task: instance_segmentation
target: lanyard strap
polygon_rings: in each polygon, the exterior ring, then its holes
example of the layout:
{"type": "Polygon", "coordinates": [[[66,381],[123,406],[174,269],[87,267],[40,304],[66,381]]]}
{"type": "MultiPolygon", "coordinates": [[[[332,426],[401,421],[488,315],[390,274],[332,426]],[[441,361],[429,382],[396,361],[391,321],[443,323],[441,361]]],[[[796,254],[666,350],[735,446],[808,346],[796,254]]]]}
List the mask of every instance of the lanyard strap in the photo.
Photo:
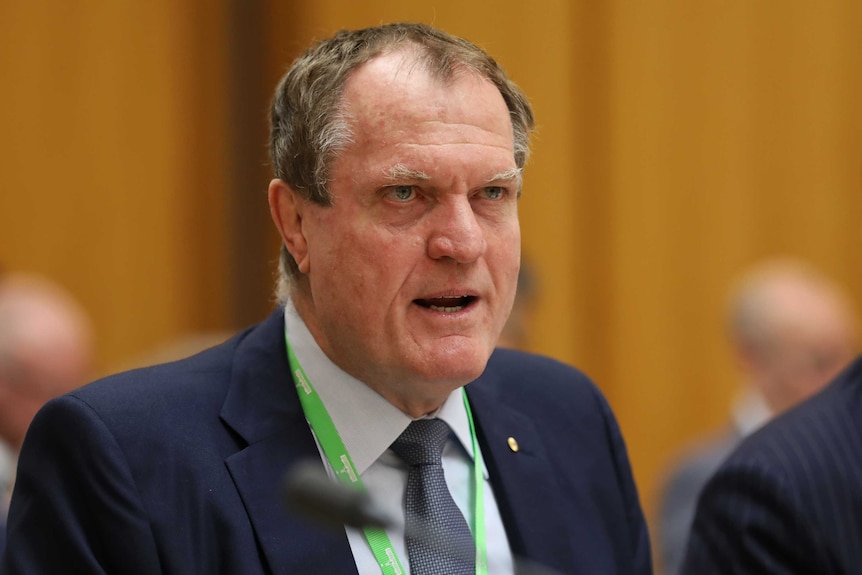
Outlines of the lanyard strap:
{"type": "MultiPolygon", "coordinates": [[[[285,343],[290,366],[304,413],[323,450],[324,453],[339,482],[365,492],[364,486],[346,448],[331,419],[323,403],[297,359],[290,344],[285,329],[285,343]]],[[[473,454],[473,521],[471,525],[476,545],[476,575],[487,575],[487,560],[486,537],[484,518],[484,480],[481,459],[471,410],[466,393],[462,390],[464,404],[469,424],[473,454]]],[[[380,528],[364,528],[363,532],[383,575],[404,575],[404,570],[385,531],[380,528]]]]}
{"type": "Polygon", "coordinates": [[[486,528],[484,518],[484,477],[481,457],[471,409],[466,392],[462,387],[462,396],[469,424],[474,462],[473,469],[473,503],[474,509],[472,526],[476,547],[476,575],[487,575],[487,563],[486,528]]]}

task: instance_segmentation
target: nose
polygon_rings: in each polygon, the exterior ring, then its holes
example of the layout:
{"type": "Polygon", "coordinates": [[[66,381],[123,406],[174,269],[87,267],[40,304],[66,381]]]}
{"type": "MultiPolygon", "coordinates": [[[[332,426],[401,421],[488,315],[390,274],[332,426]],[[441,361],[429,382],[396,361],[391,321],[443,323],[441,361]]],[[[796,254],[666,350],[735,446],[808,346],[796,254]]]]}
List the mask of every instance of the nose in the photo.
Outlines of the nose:
{"type": "Polygon", "coordinates": [[[433,208],[436,212],[431,220],[432,228],[428,244],[428,256],[434,259],[441,259],[448,258],[460,263],[469,263],[476,260],[484,254],[487,245],[483,228],[474,211],[469,199],[465,196],[451,196],[433,208]]]}

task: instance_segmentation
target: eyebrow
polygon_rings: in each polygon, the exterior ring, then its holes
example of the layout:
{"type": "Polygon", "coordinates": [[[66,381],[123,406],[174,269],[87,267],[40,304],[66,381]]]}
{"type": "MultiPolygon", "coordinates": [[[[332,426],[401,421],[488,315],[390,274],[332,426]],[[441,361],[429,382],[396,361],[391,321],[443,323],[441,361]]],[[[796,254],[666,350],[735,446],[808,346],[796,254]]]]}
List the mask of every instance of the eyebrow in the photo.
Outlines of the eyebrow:
{"type": "MultiPolygon", "coordinates": [[[[426,181],[431,179],[427,173],[417,170],[412,169],[403,164],[397,164],[383,171],[384,175],[389,179],[397,181],[402,180],[426,181]]],[[[516,181],[519,192],[522,185],[522,168],[513,167],[502,171],[492,176],[486,180],[485,184],[491,184],[499,182],[516,181]]]]}
{"type": "Polygon", "coordinates": [[[511,181],[513,180],[517,182],[519,188],[521,187],[522,179],[522,169],[515,167],[503,171],[496,174],[487,180],[486,183],[490,183],[507,181],[511,181]]]}
{"type": "Polygon", "coordinates": [[[427,173],[409,168],[403,164],[397,164],[385,170],[384,169],[384,174],[388,179],[395,180],[411,180],[426,181],[431,179],[427,173]]]}

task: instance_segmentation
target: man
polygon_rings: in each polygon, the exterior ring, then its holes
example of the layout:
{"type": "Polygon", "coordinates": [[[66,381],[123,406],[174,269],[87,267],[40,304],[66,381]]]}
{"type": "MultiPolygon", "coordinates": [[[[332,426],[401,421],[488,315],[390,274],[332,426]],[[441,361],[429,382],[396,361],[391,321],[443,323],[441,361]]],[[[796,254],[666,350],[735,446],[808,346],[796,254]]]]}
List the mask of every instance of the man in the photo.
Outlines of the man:
{"type": "MultiPolygon", "coordinates": [[[[744,441],[721,466],[700,496],[682,572],[694,574],[764,573],[775,574],[858,574],[862,560],[862,422],[862,362],[857,360],[833,382],[814,396],[782,414],[744,441]]],[[[833,349],[824,346],[821,353],[798,356],[788,371],[801,380],[806,373],[814,377],[843,355],[841,340],[836,338],[833,349]]],[[[803,385],[799,389],[811,390],[814,386],[803,385]]]]}
{"type": "Polygon", "coordinates": [[[729,310],[731,339],[734,353],[743,375],[743,386],[733,408],[731,426],[721,435],[702,442],[683,456],[671,473],[664,487],[660,505],[658,538],[664,573],[679,574],[694,515],[698,496],[709,479],[739,442],[770,419],[820,390],[850,362],[856,347],[856,329],[853,312],[844,293],[831,281],[802,262],[786,259],[763,262],[743,276],[732,297],[729,310]]]}
{"type": "Polygon", "coordinates": [[[89,318],[78,302],[58,285],[38,276],[20,273],[12,273],[0,276],[0,553],[5,545],[6,516],[10,494],[15,481],[17,458],[27,429],[36,412],[50,399],[69,391],[85,383],[92,362],[93,348],[93,334],[89,318]]]}
{"type": "MultiPolygon", "coordinates": [[[[82,385],[87,381],[93,358],[93,333],[89,318],[78,302],[62,288],[41,277],[20,273],[11,273],[0,277],[0,455],[0,490],[5,494],[13,482],[16,459],[28,427],[37,410],[47,401],[82,385]]],[[[4,497],[3,516],[6,507],[4,497]]]]}
{"type": "Polygon", "coordinates": [[[582,374],[556,362],[516,352],[492,352],[513,301],[519,261],[517,202],[533,119],[527,100],[494,61],[472,44],[423,25],[392,25],[341,33],[314,46],[294,63],[277,89],[273,105],[271,150],[276,176],[269,188],[270,211],[284,241],[280,290],[283,310],[226,343],[190,359],[109,378],[49,404],[34,420],[20,461],[21,478],[13,498],[5,573],[261,573],[469,573],[510,573],[520,558],[562,573],[649,573],[648,539],[623,443],[606,402],[582,374]],[[336,479],[365,489],[395,521],[385,529],[324,531],[281,506],[280,481],[286,470],[310,459],[336,479]],[[439,449],[427,462],[412,459],[428,443],[439,449]],[[40,528],[50,517],[54,530],[40,528]]]}

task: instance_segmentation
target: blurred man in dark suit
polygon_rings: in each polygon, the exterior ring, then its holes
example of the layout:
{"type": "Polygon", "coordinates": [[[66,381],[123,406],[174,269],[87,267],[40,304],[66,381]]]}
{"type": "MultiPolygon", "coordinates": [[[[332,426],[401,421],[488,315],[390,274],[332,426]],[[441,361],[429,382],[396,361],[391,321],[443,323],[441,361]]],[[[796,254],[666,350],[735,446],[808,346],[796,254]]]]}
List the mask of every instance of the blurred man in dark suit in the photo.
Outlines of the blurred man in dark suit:
{"type": "MultiPolygon", "coordinates": [[[[80,304],[62,287],[42,277],[20,273],[10,273],[0,276],[0,502],[0,524],[5,532],[5,521],[9,496],[15,482],[18,454],[33,416],[47,401],[84,384],[90,376],[94,352],[93,332],[89,317],[80,304]]],[[[5,542],[5,537],[0,537],[0,550],[5,542]]]]}
{"type": "Polygon", "coordinates": [[[84,384],[91,375],[93,356],[93,333],[89,318],[83,308],[66,290],[44,278],[32,275],[15,273],[0,276],[0,454],[0,481],[5,489],[13,483],[15,463],[27,429],[37,410],[49,400],[84,384]]]}
{"type": "Polygon", "coordinates": [[[698,496],[714,472],[740,441],[775,416],[820,390],[850,362],[856,349],[857,331],[854,312],[846,296],[836,284],[804,262],[780,258],[761,263],[745,274],[740,280],[730,299],[729,324],[733,350],[742,375],[742,384],[733,406],[731,424],[720,434],[700,441],[679,458],[663,486],[657,535],[664,572],[669,575],[679,573],[694,515],[698,496]]]}
{"type": "MultiPolygon", "coordinates": [[[[862,410],[862,361],[858,360],[816,395],[782,414],[744,441],[721,466],[701,493],[682,572],[691,575],[728,574],[856,574],[862,569],[862,410]]],[[[799,376],[820,371],[835,355],[800,357],[790,372],[799,376]]]]}

